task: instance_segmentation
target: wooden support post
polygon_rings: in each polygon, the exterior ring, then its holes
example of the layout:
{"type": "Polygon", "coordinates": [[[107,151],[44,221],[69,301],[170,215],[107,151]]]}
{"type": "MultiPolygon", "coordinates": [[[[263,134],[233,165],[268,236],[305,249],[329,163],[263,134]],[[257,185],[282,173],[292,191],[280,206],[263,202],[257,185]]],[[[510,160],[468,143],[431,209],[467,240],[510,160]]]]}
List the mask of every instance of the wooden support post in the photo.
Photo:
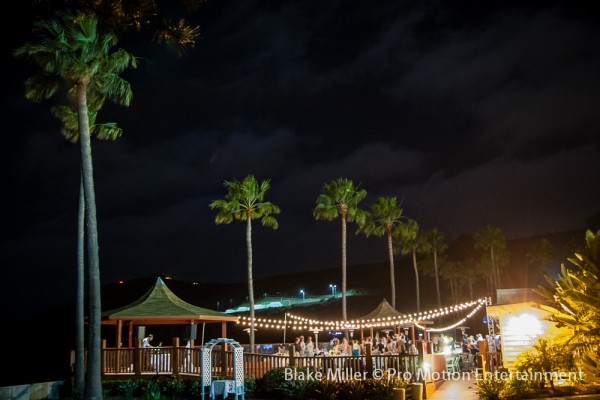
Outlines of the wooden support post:
{"type": "Polygon", "coordinates": [[[128,347],[130,348],[134,347],[133,336],[133,321],[129,321],[128,326],[128,347]]]}
{"type": "Polygon", "coordinates": [[[101,375],[104,375],[107,363],[106,362],[107,353],[106,348],[106,339],[102,339],[101,344],[102,352],[101,350],[102,355],[101,360],[101,375]]]}
{"type": "Polygon", "coordinates": [[[171,366],[173,375],[177,375],[179,373],[180,359],[180,348],[179,338],[174,336],[173,341],[172,351],[171,358],[171,366]]]}
{"type": "Polygon", "coordinates": [[[295,356],[295,345],[293,344],[292,343],[289,347],[289,365],[290,367],[294,367],[296,363],[295,356]]]}
{"type": "Polygon", "coordinates": [[[123,322],[122,320],[118,320],[117,323],[117,331],[116,336],[115,347],[118,348],[122,347],[122,332],[123,322]]]}
{"type": "Polygon", "coordinates": [[[134,374],[138,376],[141,375],[142,357],[141,344],[141,340],[138,339],[135,344],[134,353],[134,357],[133,361],[134,365],[134,374]]]}
{"type": "Polygon", "coordinates": [[[366,376],[369,378],[373,377],[373,370],[372,349],[372,343],[370,342],[365,344],[366,367],[366,376]]]}

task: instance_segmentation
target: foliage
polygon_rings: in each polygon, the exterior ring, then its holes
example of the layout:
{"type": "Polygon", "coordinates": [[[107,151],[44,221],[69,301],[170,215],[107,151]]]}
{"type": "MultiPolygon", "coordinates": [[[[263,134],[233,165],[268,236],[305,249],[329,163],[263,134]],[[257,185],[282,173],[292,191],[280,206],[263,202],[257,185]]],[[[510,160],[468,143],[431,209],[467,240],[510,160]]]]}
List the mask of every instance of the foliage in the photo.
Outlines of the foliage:
{"type": "Polygon", "coordinates": [[[535,291],[546,299],[548,304],[540,305],[542,309],[549,311],[560,326],[571,328],[574,334],[570,341],[577,351],[583,362],[586,378],[591,379],[596,379],[600,378],[600,319],[600,231],[594,233],[588,230],[585,235],[586,241],[586,249],[567,260],[574,266],[568,268],[562,263],[560,274],[556,280],[546,275],[549,287],[539,286],[535,291]]]}
{"type": "Polygon", "coordinates": [[[542,338],[538,338],[532,346],[530,350],[526,351],[517,357],[515,367],[517,371],[526,373],[533,378],[529,380],[533,386],[545,387],[547,380],[551,388],[554,389],[554,381],[552,373],[569,372],[577,372],[577,368],[575,364],[573,349],[565,341],[551,340],[542,338]]]}
{"type": "Polygon", "coordinates": [[[139,382],[138,380],[132,380],[130,379],[119,383],[117,387],[120,393],[124,396],[128,398],[133,398],[136,393],[140,387],[139,382]]]}
{"type": "Polygon", "coordinates": [[[312,384],[313,381],[297,379],[286,379],[286,371],[292,371],[293,374],[312,372],[313,374],[316,370],[314,368],[302,367],[283,367],[270,370],[265,373],[260,381],[259,386],[261,395],[271,398],[305,398],[305,393],[312,384]]]}
{"type": "Polygon", "coordinates": [[[201,388],[201,379],[184,379],[176,375],[174,376],[162,377],[158,379],[154,378],[144,379],[112,380],[103,381],[102,384],[104,396],[129,399],[138,398],[149,399],[193,399],[200,398],[201,388]]]}
{"type": "Polygon", "coordinates": [[[244,391],[246,396],[251,397],[255,395],[257,393],[258,389],[258,380],[253,378],[245,378],[244,381],[244,391]]]}
{"type": "Polygon", "coordinates": [[[506,381],[499,379],[494,378],[492,379],[487,379],[481,380],[476,383],[478,390],[479,398],[483,400],[498,400],[502,399],[501,395],[506,385],[506,381]]]}
{"type": "MultiPolygon", "coordinates": [[[[123,0],[119,1],[109,0],[65,0],[61,2],[48,2],[47,8],[70,9],[76,9],[87,15],[92,15],[99,20],[99,26],[103,31],[120,36],[129,31],[140,31],[151,27],[154,31],[153,40],[159,43],[164,43],[179,56],[184,55],[189,49],[193,47],[200,36],[199,27],[190,25],[187,21],[181,18],[174,20],[168,18],[167,14],[171,15],[174,1],[140,0],[123,0]]],[[[196,10],[207,0],[180,0],[187,11],[191,12],[196,10]]]]}
{"type": "Polygon", "coordinates": [[[143,400],[160,400],[166,398],[163,394],[165,388],[157,380],[149,380],[144,382],[144,385],[142,386],[143,400]]]}
{"type": "Polygon", "coordinates": [[[260,397],[265,398],[293,399],[330,400],[338,399],[349,400],[359,399],[381,400],[393,398],[393,388],[406,388],[406,382],[393,379],[361,379],[341,382],[324,379],[305,380],[297,379],[285,379],[286,368],[291,368],[299,373],[305,373],[309,371],[315,372],[313,368],[299,367],[283,367],[268,371],[259,382],[260,390],[255,393],[260,397]]]}
{"type": "Polygon", "coordinates": [[[520,398],[529,390],[531,385],[529,381],[525,379],[513,379],[515,378],[505,381],[503,393],[503,398],[511,399],[515,399],[520,398]]]}
{"type": "Polygon", "coordinates": [[[179,399],[183,400],[188,398],[187,393],[187,386],[184,380],[180,377],[175,375],[171,379],[167,379],[165,383],[165,389],[164,391],[166,396],[170,399],[179,399]]]}

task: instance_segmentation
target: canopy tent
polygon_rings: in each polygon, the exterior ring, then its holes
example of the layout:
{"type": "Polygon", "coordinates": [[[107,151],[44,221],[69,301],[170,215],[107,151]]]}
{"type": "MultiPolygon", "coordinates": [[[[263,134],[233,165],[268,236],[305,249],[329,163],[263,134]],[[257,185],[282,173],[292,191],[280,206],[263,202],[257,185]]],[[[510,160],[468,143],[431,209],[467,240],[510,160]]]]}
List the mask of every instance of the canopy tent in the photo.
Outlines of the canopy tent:
{"type": "MultiPolygon", "coordinates": [[[[379,305],[375,309],[369,313],[361,317],[354,319],[359,321],[364,320],[371,320],[376,321],[380,320],[384,322],[388,319],[393,319],[402,318],[406,316],[401,313],[391,306],[387,300],[388,299],[383,298],[379,305]]],[[[370,328],[370,334],[373,338],[373,325],[370,328]]],[[[395,322],[390,322],[390,326],[395,326],[395,322]]],[[[361,327],[361,339],[363,336],[363,330],[361,327]]]]}
{"type": "Polygon", "coordinates": [[[153,287],[137,300],[126,306],[104,312],[102,316],[101,325],[117,325],[117,344],[121,342],[122,327],[124,323],[128,325],[129,329],[128,339],[129,347],[133,347],[133,326],[180,324],[181,325],[205,323],[222,323],[222,337],[226,337],[226,322],[237,322],[239,317],[200,307],[195,306],[186,302],[174,294],[159,277],[153,287]]]}
{"type": "Polygon", "coordinates": [[[372,320],[392,318],[403,318],[405,315],[393,308],[384,297],[380,303],[373,311],[368,314],[356,319],[357,320],[372,320]]]}

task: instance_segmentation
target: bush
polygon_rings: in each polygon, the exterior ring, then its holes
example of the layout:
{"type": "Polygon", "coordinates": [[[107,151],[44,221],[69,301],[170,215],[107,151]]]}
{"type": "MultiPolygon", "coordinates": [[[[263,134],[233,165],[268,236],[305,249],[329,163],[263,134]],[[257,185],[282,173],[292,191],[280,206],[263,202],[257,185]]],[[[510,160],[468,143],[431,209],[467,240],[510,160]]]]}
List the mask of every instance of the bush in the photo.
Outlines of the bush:
{"type": "Polygon", "coordinates": [[[499,400],[503,398],[502,395],[504,388],[505,390],[506,381],[498,379],[486,379],[480,381],[476,383],[478,390],[479,398],[483,400],[499,400]]]}
{"type": "Polygon", "coordinates": [[[286,379],[286,370],[289,374],[290,371],[297,375],[302,374],[313,373],[317,371],[313,368],[301,367],[281,367],[267,371],[260,380],[258,385],[259,389],[259,395],[271,398],[297,398],[301,399],[305,398],[305,391],[314,383],[313,381],[298,379],[286,379]]]}

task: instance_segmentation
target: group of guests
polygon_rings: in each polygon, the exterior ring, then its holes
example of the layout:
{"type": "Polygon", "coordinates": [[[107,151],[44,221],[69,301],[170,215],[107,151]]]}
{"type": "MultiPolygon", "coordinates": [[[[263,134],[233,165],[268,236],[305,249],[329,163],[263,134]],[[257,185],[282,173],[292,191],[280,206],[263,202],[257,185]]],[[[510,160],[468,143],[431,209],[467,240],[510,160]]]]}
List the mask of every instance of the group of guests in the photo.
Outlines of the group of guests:
{"type": "MultiPolygon", "coordinates": [[[[361,339],[354,339],[350,340],[345,337],[340,338],[335,337],[331,339],[327,345],[316,346],[311,336],[306,337],[302,336],[296,337],[293,345],[295,355],[301,357],[326,356],[357,356],[364,355],[366,351],[366,345],[370,342],[373,355],[390,354],[417,354],[416,346],[406,339],[404,334],[396,334],[390,336],[386,334],[385,336],[376,335],[375,338],[368,337],[361,339]]],[[[276,354],[281,355],[288,354],[285,344],[279,344],[276,354]]]]}

